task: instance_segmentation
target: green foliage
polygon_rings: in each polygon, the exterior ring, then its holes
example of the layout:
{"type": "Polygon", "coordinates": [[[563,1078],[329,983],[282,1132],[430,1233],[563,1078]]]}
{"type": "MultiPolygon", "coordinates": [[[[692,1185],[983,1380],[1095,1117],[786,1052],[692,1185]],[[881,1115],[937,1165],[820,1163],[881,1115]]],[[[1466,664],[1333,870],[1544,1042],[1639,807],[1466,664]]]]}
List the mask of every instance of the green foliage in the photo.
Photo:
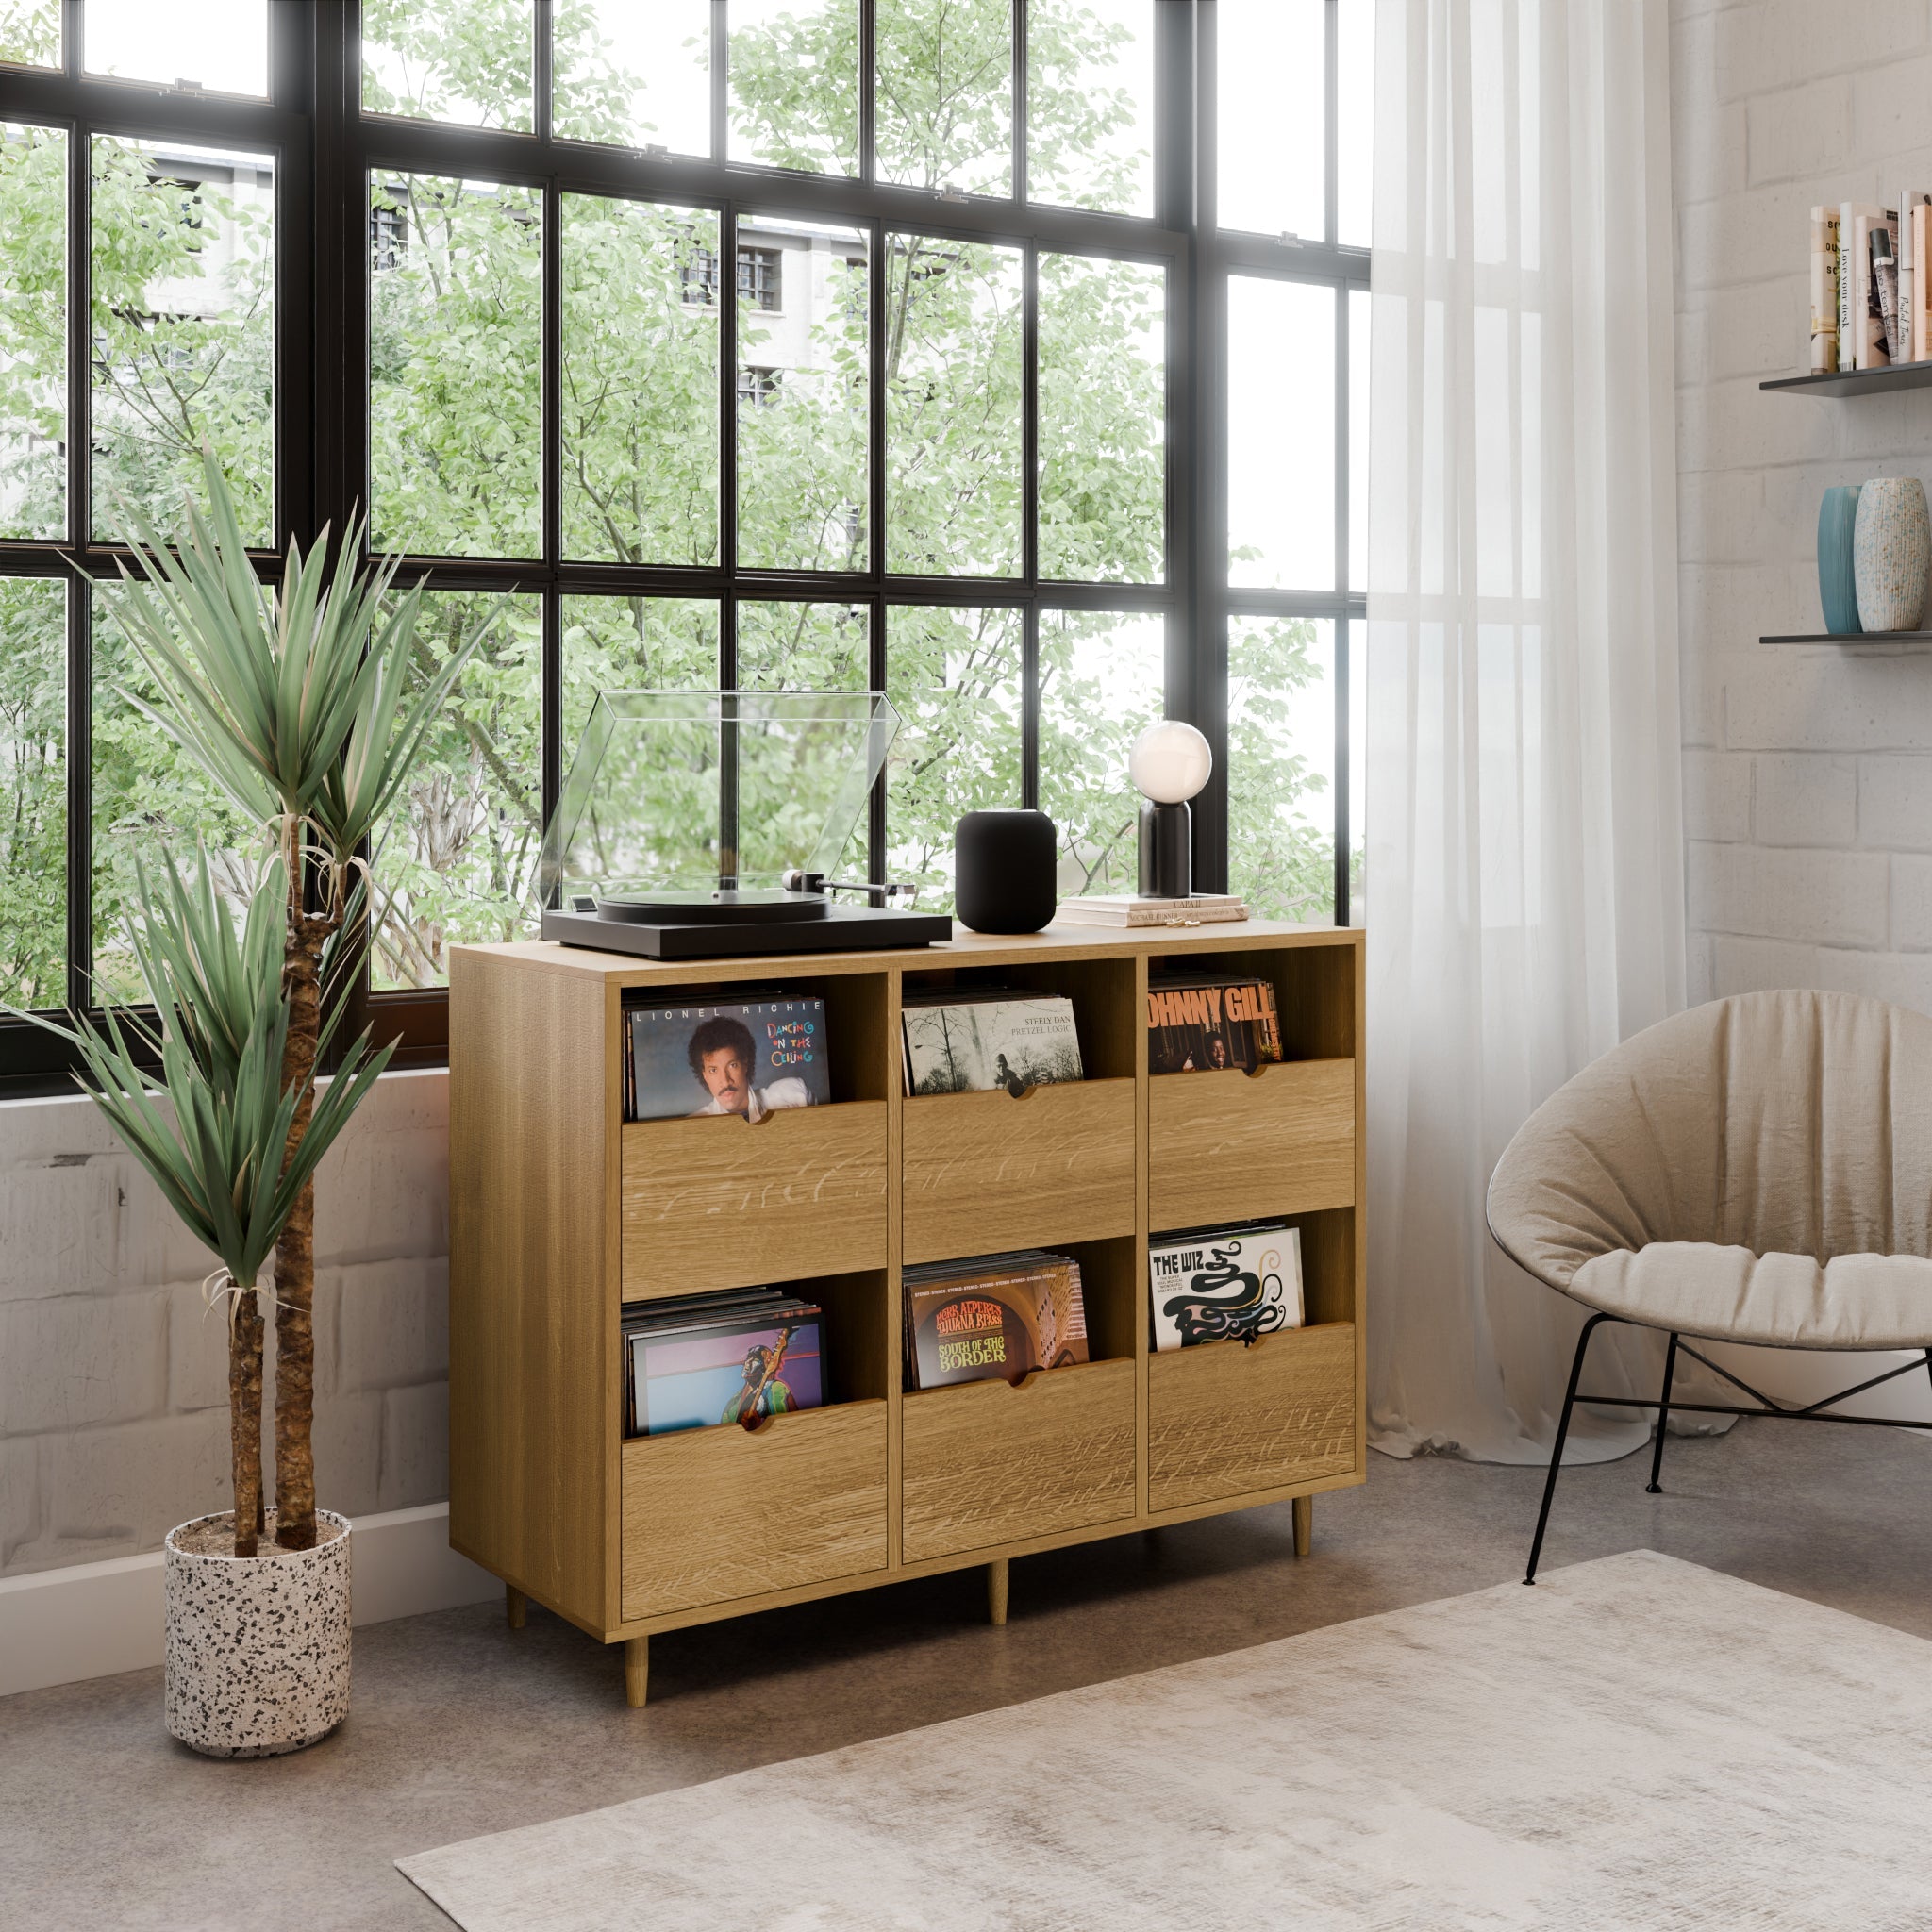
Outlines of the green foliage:
{"type": "Polygon", "coordinates": [[[0,60],[23,65],[49,67],[60,64],[60,0],[0,0],[0,60]]]}
{"type": "Polygon", "coordinates": [[[71,592],[58,580],[0,578],[0,997],[24,1006],[64,1005],[65,916],[65,596],[71,592]]]}

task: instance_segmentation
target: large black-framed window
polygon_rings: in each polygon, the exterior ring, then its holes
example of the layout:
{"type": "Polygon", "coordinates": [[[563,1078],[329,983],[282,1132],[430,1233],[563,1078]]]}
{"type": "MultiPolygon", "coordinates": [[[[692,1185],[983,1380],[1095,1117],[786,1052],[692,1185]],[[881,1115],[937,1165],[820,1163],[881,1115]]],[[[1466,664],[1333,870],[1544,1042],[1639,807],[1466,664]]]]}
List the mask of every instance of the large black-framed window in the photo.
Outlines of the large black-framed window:
{"type": "MultiPolygon", "coordinates": [[[[1341,243],[1348,118],[1338,106],[1357,0],[800,0],[780,8],[714,0],[549,0],[474,10],[498,34],[438,66],[438,44],[470,29],[460,0],[274,0],[256,81],[232,60],[201,87],[150,79],[152,43],[114,62],[88,44],[84,0],[48,0],[59,34],[1,46],[0,160],[59,218],[0,225],[0,290],[35,325],[0,345],[0,735],[18,799],[37,786],[33,836],[0,831],[7,910],[0,997],[85,1008],[97,980],[130,991],[112,932],[125,861],[198,832],[224,853],[221,813],[143,743],[118,690],[134,679],[108,617],[120,502],[161,510],[199,434],[235,452],[270,579],[280,549],[368,508],[375,541],[430,590],[425,672],[482,608],[510,600],[406,808],[372,857],[380,895],[371,1000],[418,1054],[441,1050],[442,947],[505,935],[594,689],[618,683],[885,689],[908,722],[853,862],[945,901],[950,818],[981,803],[1041,804],[1063,825],[1063,891],[1132,888],[1124,742],[1162,711],[1198,722],[1216,747],[1216,776],[1196,807],[1197,877],[1244,890],[1263,909],[1346,921],[1359,907],[1349,805],[1349,660],[1362,605],[1351,560],[1351,307],[1366,301],[1367,249],[1341,243]],[[1316,104],[1317,141],[1290,169],[1322,232],[1262,235],[1269,197],[1236,196],[1220,224],[1216,155],[1226,155],[1216,43],[1279,30],[1280,8],[1298,15],[1286,70],[1316,104]],[[923,46],[940,13],[973,95],[934,102],[923,46]],[[1333,476],[1325,509],[1273,497],[1268,438],[1284,475],[1333,476]]],[[[0,1075],[51,1072],[42,1035],[0,1026],[0,1075]]]]}

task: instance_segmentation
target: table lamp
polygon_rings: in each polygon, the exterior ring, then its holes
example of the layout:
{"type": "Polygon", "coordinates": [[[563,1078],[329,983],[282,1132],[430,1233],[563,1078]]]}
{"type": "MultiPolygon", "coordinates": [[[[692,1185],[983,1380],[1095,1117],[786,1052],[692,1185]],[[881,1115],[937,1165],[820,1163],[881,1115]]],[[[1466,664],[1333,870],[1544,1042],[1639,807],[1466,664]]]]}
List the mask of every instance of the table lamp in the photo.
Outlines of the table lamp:
{"type": "Polygon", "coordinates": [[[1188,802],[1205,787],[1213,770],[1211,747],[1204,734],[1191,724],[1169,719],[1150,726],[1138,737],[1129,757],[1129,775],[1144,799],[1140,814],[1139,892],[1143,897],[1180,898],[1191,895],[1191,812],[1188,802]]]}

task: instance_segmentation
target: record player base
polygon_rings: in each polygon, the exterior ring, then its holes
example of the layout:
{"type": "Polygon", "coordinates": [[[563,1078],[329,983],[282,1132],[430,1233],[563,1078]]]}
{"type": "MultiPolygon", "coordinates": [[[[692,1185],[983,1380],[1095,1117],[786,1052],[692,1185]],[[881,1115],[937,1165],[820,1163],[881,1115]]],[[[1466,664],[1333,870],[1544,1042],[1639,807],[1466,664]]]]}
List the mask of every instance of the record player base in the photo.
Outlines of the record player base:
{"type": "Polygon", "coordinates": [[[543,943],[451,949],[451,1545],[503,1579],[511,1628],[533,1601],[624,1652],[625,1700],[643,1705],[651,1634],[951,1570],[983,1569],[990,1623],[1006,1623],[1013,1557],[1266,1504],[1291,1503],[1282,1541],[1307,1555],[1315,1495],[1365,1478],[1361,933],[1252,922],[1233,928],[954,937],[930,952],[873,951],[663,963],[543,943]],[[741,1279],[792,1282],[825,1307],[828,1405],[739,1426],[624,1439],[619,1336],[623,1302],[741,1279]],[[737,984],[800,984],[826,996],[835,1103],[748,1125],[741,1120],[624,1123],[618,1047],[625,996],[717,998],[737,984]],[[900,1364],[900,1271],[916,1226],[920,1255],[1038,1243],[1079,1257],[1087,1303],[1091,1362],[1001,1382],[907,1391],[900,1364]],[[948,982],[1031,986],[1073,998],[1088,1081],[1022,1094],[902,1095],[898,1019],[906,991],[948,982]],[[1149,1353],[1147,1238],[1177,1224],[1279,1216],[1301,1229],[1306,1324],[1261,1339],[1149,1353]],[[1257,1075],[1211,1071],[1149,1080],[1143,1023],[1150,967],[1258,974],[1274,982],[1287,1058],[1257,1075]]]}

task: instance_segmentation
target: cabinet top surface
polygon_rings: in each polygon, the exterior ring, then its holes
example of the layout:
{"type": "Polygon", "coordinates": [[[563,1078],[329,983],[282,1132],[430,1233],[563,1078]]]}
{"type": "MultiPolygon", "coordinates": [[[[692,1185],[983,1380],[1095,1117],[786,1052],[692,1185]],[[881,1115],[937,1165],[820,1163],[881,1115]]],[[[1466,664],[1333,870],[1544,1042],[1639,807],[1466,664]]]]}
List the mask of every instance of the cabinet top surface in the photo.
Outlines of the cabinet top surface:
{"type": "Polygon", "coordinates": [[[1001,965],[1197,952],[1208,954],[1290,946],[1360,946],[1364,929],[1251,920],[1191,927],[1143,927],[1130,930],[1066,924],[1022,936],[979,934],[955,924],[953,941],[926,947],[661,961],[541,941],[451,946],[452,956],[475,955],[518,961],[541,969],[628,985],[724,981],[782,973],[805,977],[891,970],[933,971],[961,965],[1001,965]]]}

